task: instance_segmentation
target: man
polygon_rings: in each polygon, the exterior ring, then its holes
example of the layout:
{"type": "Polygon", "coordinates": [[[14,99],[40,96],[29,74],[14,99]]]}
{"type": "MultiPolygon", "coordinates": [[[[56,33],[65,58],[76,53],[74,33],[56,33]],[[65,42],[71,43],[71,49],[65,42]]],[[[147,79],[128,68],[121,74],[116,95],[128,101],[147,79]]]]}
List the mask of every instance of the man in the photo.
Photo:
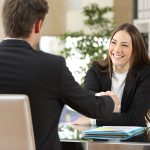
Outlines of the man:
{"type": "Polygon", "coordinates": [[[46,13],[48,12],[48,5],[46,0],[5,0],[2,13],[4,30],[5,31],[6,39],[3,40],[0,45],[0,93],[15,93],[24,94],[28,95],[30,101],[33,124],[36,146],[36,150],[60,150],[61,148],[57,131],[59,120],[60,114],[65,103],[77,111],[89,117],[94,118],[109,118],[115,107],[118,107],[118,103],[119,102],[115,101],[115,106],[113,100],[111,96],[107,96],[95,97],[93,93],[87,91],[81,88],[78,83],[76,83],[70,72],[66,66],[64,58],[60,56],[57,56],[45,53],[44,52],[35,50],[36,45],[37,46],[41,33],[42,24],[46,13]]]}

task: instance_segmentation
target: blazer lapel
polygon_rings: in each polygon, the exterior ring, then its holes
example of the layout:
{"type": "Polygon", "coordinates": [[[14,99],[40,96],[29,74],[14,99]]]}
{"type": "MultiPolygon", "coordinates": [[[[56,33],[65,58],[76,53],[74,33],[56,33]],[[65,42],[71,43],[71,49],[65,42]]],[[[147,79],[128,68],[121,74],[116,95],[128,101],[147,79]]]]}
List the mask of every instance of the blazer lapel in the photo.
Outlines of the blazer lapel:
{"type": "Polygon", "coordinates": [[[137,85],[138,81],[137,83],[139,75],[139,74],[138,70],[137,72],[135,72],[134,76],[135,78],[134,79],[130,79],[129,75],[127,75],[127,77],[123,93],[122,97],[121,106],[122,104],[121,110],[124,111],[125,111],[125,110],[129,105],[131,102],[133,97],[132,92],[133,94],[135,89],[136,90],[137,85]]]}
{"type": "Polygon", "coordinates": [[[111,90],[111,81],[110,77],[109,72],[104,72],[102,75],[102,91],[105,91],[103,92],[110,90],[111,90]]]}

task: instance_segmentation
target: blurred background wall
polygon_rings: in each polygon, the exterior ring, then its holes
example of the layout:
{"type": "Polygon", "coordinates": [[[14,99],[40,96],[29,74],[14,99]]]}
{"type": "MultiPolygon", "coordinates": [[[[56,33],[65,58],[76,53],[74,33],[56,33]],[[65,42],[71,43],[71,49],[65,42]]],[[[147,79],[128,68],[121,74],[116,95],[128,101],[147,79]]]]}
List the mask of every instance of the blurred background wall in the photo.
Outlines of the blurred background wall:
{"type": "MultiPolygon", "coordinates": [[[[79,30],[84,28],[82,11],[84,6],[85,6],[91,3],[96,3],[101,7],[110,6],[114,7],[114,14],[110,14],[110,16],[113,16],[116,24],[119,24],[123,22],[132,22],[132,1],[134,0],[119,1],[121,0],[106,0],[108,1],[100,0],[48,0],[49,6],[50,7],[48,15],[47,15],[44,23],[43,34],[43,35],[52,36],[56,36],[61,34],[65,32],[70,30],[71,31],[79,30]]],[[[0,39],[2,39],[4,37],[2,25],[2,20],[0,16],[0,39]]],[[[1,0],[0,3],[0,15],[2,10],[2,5],[4,1],[5,0],[1,0]]]]}
{"type": "Polygon", "coordinates": [[[2,19],[1,15],[2,11],[2,7],[4,0],[0,0],[0,42],[4,37],[4,35],[2,23],[2,19]]]}
{"type": "MultiPolygon", "coordinates": [[[[83,23],[83,15],[82,13],[83,7],[91,3],[96,3],[101,7],[109,6],[114,8],[114,12],[112,14],[108,14],[113,18],[114,18],[114,22],[117,26],[118,25],[124,22],[127,22],[135,24],[143,34],[143,35],[147,41],[147,43],[150,43],[150,1],[148,0],[124,0],[126,1],[120,0],[108,0],[106,1],[102,0],[48,0],[49,6],[50,7],[48,15],[47,15],[44,23],[43,32],[43,36],[57,36],[64,33],[64,32],[71,31],[81,30],[85,28],[84,24],[83,23]]],[[[2,19],[0,16],[0,39],[1,41],[4,37],[3,29],[2,24],[2,19]]],[[[1,16],[2,6],[4,0],[0,0],[0,14],[1,16]]],[[[149,44],[148,44],[149,50],[150,48],[149,44]]]]}

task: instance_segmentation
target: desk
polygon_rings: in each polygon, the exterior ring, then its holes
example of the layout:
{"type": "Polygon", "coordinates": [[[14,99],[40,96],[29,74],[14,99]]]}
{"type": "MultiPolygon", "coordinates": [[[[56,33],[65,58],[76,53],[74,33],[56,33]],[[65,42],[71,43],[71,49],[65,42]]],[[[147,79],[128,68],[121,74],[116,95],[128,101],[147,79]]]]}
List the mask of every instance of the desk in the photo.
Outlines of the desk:
{"type": "Polygon", "coordinates": [[[77,126],[64,125],[60,125],[59,132],[58,131],[60,139],[60,140],[62,144],[62,150],[150,150],[150,130],[148,127],[145,132],[145,133],[142,134],[129,139],[124,141],[110,140],[91,140],[83,139],[81,133],[81,131],[91,128],[92,127],[86,126],[81,126],[75,125],[77,126]]]}

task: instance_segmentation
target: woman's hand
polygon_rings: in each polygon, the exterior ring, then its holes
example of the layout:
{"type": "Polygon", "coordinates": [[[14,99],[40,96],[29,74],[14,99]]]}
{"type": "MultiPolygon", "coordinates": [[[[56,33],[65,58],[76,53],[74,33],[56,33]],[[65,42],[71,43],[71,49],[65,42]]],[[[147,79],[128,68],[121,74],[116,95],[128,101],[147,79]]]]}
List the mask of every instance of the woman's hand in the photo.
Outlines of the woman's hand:
{"type": "Polygon", "coordinates": [[[102,92],[94,94],[97,96],[105,96],[103,95],[107,96],[105,95],[111,96],[113,100],[115,105],[114,110],[114,112],[119,112],[120,110],[120,105],[121,107],[120,102],[120,101],[117,95],[115,94],[111,91],[105,91],[107,92],[102,92]]]}
{"type": "Polygon", "coordinates": [[[79,125],[91,125],[90,122],[90,118],[89,118],[85,116],[79,118],[73,122],[72,123],[72,124],[79,125]]]}
{"type": "MultiPolygon", "coordinates": [[[[150,108],[146,114],[145,116],[145,121],[146,121],[147,127],[150,127],[150,108]]],[[[150,131],[150,130],[149,130],[150,131]]],[[[150,132],[149,133],[150,133],[150,132]]]]}

